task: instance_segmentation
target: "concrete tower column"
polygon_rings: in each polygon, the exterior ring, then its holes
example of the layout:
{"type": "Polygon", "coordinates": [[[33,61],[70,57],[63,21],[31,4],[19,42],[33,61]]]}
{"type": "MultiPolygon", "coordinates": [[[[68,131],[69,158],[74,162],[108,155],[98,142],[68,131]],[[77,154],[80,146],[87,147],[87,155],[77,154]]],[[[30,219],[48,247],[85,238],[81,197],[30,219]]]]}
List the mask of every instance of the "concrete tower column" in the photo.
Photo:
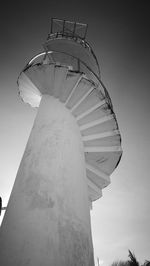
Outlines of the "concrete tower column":
{"type": "Polygon", "coordinates": [[[75,119],[64,105],[64,104],[52,96],[43,95],[34,124],[21,162],[5,215],[2,223],[0,235],[0,266],[87,266],[94,266],[91,232],[89,203],[83,146],[79,129],[75,119]]]}

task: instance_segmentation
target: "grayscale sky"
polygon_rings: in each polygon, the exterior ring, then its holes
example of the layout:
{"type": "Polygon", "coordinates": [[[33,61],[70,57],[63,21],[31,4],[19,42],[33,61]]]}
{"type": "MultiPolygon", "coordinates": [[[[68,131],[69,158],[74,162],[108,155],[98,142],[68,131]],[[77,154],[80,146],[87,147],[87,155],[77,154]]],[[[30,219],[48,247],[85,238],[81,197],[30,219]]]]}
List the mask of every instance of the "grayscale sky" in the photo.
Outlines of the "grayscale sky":
{"type": "Polygon", "coordinates": [[[50,29],[50,17],[56,17],[81,22],[89,24],[87,39],[93,48],[100,64],[102,81],[106,86],[111,96],[122,137],[123,156],[119,166],[111,176],[111,185],[103,191],[103,197],[93,204],[93,209],[91,213],[92,228],[95,257],[99,257],[101,264],[105,266],[109,265],[116,259],[128,259],[128,249],[134,252],[141,264],[145,259],[150,260],[150,176],[149,172],[150,156],[150,108],[149,104],[150,98],[150,33],[149,26],[150,22],[148,6],[145,1],[89,1],[50,1],[34,1],[4,2],[1,8],[0,21],[0,134],[0,194],[3,198],[4,206],[7,204],[19,165],[37,111],[22,103],[18,96],[16,80],[20,72],[31,57],[43,50],[42,45],[46,39],[50,29]]]}

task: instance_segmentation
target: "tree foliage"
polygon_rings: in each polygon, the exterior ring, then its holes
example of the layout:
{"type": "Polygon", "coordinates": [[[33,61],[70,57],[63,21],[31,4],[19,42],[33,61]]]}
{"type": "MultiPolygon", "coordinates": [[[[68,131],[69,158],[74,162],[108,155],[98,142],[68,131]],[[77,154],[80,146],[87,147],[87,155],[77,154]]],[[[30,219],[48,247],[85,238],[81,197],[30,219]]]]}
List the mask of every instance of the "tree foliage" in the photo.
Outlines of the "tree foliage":
{"type": "MultiPolygon", "coordinates": [[[[135,256],[134,253],[133,253],[129,250],[128,249],[129,255],[128,253],[129,260],[125,261],[120,260],[116,261],[115,261],[110,265],[113,266],[139,266],[140,265],[135,256]]],[[[143,265],[141,265],[142,266],[150,266],[150,261],[146,260],[145,261],[143,265]]]]}
{"type": "Polygon", "coordinates": [[[127,256],[131,259],[127,262],[129,262],[129,266],[139,266],[139,263],[136,258],[134,254],[129,250],[127,251],[129,251],[129,255],[127,256]]]}
{"type": "Polygon", "coordinates": [[[117,260],[119,261],[115,261],[110,265],[113,266],[129,266],[128,261],[117,260]]]}

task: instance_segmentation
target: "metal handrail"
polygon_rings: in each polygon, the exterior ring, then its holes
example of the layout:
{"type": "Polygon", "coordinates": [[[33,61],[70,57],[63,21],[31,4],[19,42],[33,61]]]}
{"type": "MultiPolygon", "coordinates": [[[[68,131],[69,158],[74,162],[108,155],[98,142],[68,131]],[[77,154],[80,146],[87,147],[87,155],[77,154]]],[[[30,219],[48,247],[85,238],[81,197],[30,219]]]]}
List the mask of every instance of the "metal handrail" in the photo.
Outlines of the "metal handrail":
{"type": "MultiPolygon", "coordinates": [[[[107,103],[111,109],[113,113],[113,106],[111,100],[111,99],[107,90],[100,78],[87,64],[80,59],[79,59],[74,56],[73,56],[75,59],[80,60],[81,63],[92,73],[101,85],[104,91],[104,95],[107,101],[107,103]]],[[[50,51],[44,51],[46,52],[42,52],[35,56],[31,58],[31,59],[26,65],[23,70],[24,71],[34,64],[34,60],[41,56],[41,55],[45,55],[44,56],[49,53],[52,54],[53,52],[56,53],[62,53],[70,56],[70,55],[64,52],[50,51]]]]}
{"type": "Polygon", "coordinates": [[[70,32],[70,34],[66,32],[58,32],[56,33],[52,33],[48,34],[47,41],[51,39],[51,40],[58,39],[67,39],[72,40],[80,44],[85,48],[89,50],[89,51],[92,55],[94,58],[95,59],[98,70],[99,75],[100,77],[100,69],[98,61],[96,56],[92,48],[88,42],[83,39],[78,35],[77,34],[73,35],[70,32]]]}

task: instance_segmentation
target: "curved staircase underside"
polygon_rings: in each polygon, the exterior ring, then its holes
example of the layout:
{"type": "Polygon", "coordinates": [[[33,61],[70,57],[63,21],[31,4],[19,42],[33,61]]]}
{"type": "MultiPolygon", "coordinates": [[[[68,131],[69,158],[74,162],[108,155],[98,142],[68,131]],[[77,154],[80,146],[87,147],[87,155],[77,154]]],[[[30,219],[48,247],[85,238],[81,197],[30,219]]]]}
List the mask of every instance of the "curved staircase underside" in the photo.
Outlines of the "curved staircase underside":
{"type": "Polygon", "coordinates": [[[66,66],[59,65],[55,63],[56,64],[38,64],[30,66],[21,73],[18,79],[19,92],[21,97],[25,103],[29,103],[33,107],[38,107],[43,94],[48,94],[59,99],[70,111],[75,118],[79,127],[83,141],[86,167],[86,171],[89,193],[89,197],[91,201],[96,200],[102,196],[102,189],[110,184],[110,176],[118,164],[120,160],[122,153],[120,132],[119,131],[115,115],[108,103],[108,102],[105,96],[102,92],[101,84],[96,84],[83,73],[72,71],[66,66]]]}

